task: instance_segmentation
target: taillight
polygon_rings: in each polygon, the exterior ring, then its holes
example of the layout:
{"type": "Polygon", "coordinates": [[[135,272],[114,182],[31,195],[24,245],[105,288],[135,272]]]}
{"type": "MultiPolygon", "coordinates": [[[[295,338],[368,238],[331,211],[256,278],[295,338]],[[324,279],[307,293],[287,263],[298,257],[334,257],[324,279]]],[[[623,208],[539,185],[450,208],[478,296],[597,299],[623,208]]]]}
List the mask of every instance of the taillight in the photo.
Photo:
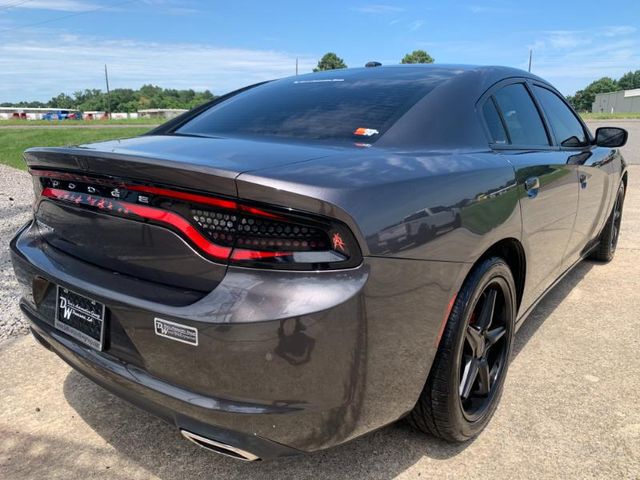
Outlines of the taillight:
{"type": "Polygon", "coordinates": [[[154,186],[136,184],[112,179],[97,178],[65,172],[31,170],[32,175],[40,178],[42,197],[108,214],[161,225],[176,231],[203,254],[215,260],[247,266],[294,269],[329,269],[354,267],[361,261],[359,247],[349,229],[342,223],[322,217],[271,206],[254,205],[232,199],[154,186]]]}

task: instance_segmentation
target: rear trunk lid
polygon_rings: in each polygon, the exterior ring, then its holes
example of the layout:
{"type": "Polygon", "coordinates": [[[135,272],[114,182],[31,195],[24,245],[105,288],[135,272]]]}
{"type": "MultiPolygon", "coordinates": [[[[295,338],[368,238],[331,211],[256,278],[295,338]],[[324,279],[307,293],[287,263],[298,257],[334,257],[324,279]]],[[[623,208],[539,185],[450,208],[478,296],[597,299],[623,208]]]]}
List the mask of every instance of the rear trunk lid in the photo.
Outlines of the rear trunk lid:
{"type": "MultiPolygon", "coordinates": [[[[244,171],[299,162],[329,155],[334,149],[308,146],[230,139],[171,136],[145,136],[126,140],[119,140],[70,148],[35,148],[25,152],[25,158],[34,178],[34,187],[37,199],[35,217],[41,235],[50,245],[67,254],[112,272],[204,294],[214,289],[226,274],[227,260],[205,256],[178,232],[160,225],[114,215],[108,209],[134,205],[141,210],[149,209],[149,195],[133,189],[151,186],[177,190],[188,195],[212,195],[231,201],[237,197],[235,178],[244,171]],[[84,208],[98,204],[105,204],[104,210],[84,208]]],[[[195,213],[178,200],[171,208],[182,209],[184,219],[195,213]]]]}

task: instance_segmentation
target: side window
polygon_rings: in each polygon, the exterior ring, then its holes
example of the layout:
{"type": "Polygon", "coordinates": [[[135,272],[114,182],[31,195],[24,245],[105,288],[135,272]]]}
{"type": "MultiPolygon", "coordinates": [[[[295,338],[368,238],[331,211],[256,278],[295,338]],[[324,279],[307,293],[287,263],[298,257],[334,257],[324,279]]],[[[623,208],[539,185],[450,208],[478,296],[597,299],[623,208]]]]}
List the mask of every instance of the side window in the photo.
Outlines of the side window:
{"type": "Polygon", "coordinates": [[[553,92],[543,87],[534,86],[534,92],[539,101],[551,127],[558,143],[564,147],[579,147],[587,145],[588,141],[584,130],[581,124],[572,112],[561,98],[553,92]]]}
{"type": "Polygon", "coordinates": [[[526,146],[549,146],[549,141],[542,120],[534,103],[526,88],[523,84],[517,83],[506,86],[495,93],[494,97],[501,112],[512,144],[526,146]]]}
{"type": "Polygon", "coordinates": [[[483,114],[491,136],[492,144],[508,144],[508,139],[503,124],[494,102],[493,97],[488,98],[483,105],[483,114]]]}

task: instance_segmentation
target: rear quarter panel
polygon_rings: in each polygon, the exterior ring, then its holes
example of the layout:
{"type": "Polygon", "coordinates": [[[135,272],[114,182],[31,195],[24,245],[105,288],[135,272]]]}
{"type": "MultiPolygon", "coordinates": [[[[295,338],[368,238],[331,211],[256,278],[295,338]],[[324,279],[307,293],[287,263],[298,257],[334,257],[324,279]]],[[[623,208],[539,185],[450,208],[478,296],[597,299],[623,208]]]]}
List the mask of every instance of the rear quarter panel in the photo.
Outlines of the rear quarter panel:
{"type": "Polygon", "coordinates": [[[495,242],[508,237],[521,238],[521,224],[518,191],[513,168],[504,158],[491,152],[396,152],[372,149],[368,151],[337,155],[319,160],[299,163],[280,169],[267,169],[243,173],[236,180],[240,198],[279,204],[339,218],[350,226],[359,240],[365,255],[436,261],[473,262],[495,242]],[[427,208],[431,215],[419,215],[427,208]],[[442,217],[450,220],[443,223],[442,217]]]}

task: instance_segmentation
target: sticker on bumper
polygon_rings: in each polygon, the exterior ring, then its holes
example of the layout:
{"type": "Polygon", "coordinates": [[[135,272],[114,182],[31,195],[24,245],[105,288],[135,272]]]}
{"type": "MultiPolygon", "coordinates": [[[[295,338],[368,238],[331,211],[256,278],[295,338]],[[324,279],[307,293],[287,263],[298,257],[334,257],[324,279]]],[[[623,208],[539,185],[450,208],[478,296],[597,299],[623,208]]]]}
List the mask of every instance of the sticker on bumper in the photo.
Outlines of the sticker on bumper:
{"type": "Polygon", "coordinates": [[[154,328],[156,335],[180,342],[196,346],[198,345],[198,331],[196,328],[184,325],[158,318],[154,318],[154,328]]]}

